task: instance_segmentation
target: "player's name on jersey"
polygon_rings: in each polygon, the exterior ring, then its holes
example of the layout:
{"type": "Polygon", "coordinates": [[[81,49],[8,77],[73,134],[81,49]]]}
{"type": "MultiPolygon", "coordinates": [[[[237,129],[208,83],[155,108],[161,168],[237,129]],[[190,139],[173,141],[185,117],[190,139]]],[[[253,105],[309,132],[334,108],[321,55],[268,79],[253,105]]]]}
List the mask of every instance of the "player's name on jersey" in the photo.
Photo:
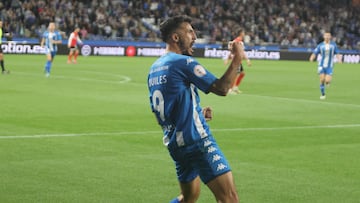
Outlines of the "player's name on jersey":
{"type": "Polygon", "coordinates": [[[161,85],[167,83],[167,75],[159,75],[161,76],[157,76],[149,78],[148,84],[150,88],[151,87],[157,85],[161,85]]]}

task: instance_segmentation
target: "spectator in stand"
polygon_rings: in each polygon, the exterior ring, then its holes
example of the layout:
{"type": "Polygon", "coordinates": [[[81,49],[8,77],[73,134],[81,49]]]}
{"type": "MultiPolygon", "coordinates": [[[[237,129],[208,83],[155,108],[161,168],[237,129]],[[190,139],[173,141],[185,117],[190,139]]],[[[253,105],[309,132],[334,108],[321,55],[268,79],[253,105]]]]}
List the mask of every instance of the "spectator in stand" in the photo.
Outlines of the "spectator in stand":
{"type": "Polygon", "coordinates": [[[58,27],[68,35],[77,27],[87,26],[87,38],[92,39],[98,39],[118,37],[128,40],[134,40],[143,39],[149,31],[156,32],[157,41],[161,40],[158,30],[143,26],[141,18],[152,18],[156,28],[167,17],[182,14],[186,14],[193,17],[198,36],[212,43],[221,43],[222,39],[231,40],[233,28],[240,26],[251,32],[251,42],[258,45],[278,44],[282,42],[288,46],[315,47],[326,30],[330,30],[334,35],[339,48],[358,49],[360,36],[360,8],[355,1],[330,0],[326,2],[320,1],[304,0],[249,1],[243,0],[211,1],[200,0],[184,1],[176,0],[171,3],[166,0],[156,0],[122,1],[110,0],[102,1],[94,0],[90,1],[84,0],[73,1],[69,0],[54,1],[46,0],[15,0],[13,1],[2,1],[0,8],[1,17],[5,24],[13,25],[14,36],[38,37],[40,28],[47,26],[50,21],[55,21],[58,27]],[[22,23],[25,29],[20,31],[22,23]],[[320,30],[319,24],[324,30],[320,30]]]}
{"type": "Polygon", "coordinates": [[[80,34],[81,38],[86,39],[88,39],[88,32],[85,26],[84,25],[80,31],[80,34]]]}

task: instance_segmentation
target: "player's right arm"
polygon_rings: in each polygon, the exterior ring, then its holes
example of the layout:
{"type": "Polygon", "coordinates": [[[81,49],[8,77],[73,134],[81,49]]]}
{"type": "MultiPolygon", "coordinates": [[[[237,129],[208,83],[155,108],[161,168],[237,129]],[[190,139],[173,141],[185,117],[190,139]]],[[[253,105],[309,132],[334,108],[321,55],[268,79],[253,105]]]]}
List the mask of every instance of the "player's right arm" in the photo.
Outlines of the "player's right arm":
{"type": "Polygon", "coordinates": [[[40,44],[41,47],[44,47],[47,36],[47,31],[46,31],[42,34],[42,38],[40,44]]]}
{"type": "Polygon", "coordinates": [[[309,59],[310,62],[313,62],[316,56],[316,55],[312,53],[309,59]]]}
{"type": "Polygon", "coordinates": [[[340,54],[338,48],[336,44],[334,43],[335,48],[334,49],[334,53],[337,59],[338,64],[339,63],[342,63],[342,54],[340,54]]]}
{"type": "Polygon", "coordinates": [[[243,47],[237,42],[233,42],[232,48],[231,51],[233,54],[233,58],[230,65],[222,76],[222,77],[216,80],[211,86],[209,90],[209,92],[211,92],[217,95],[222,96],[226,96],[234,81],[237,75],[241,62],[241,50],[243,50],[243,47]]]}
{"type": "Polygon", "coordinates": [[[45,39],[46,38],[42,37],[40,45],[42,47],[44,47],[45,39]]]}
{"type": "Polygon", "coordinates": [[[320,45],[317,45],[317,46],[314,50],[312,54],[310,56],[309,60],[310,62],[314,61],[317,55],[319,54],[320,50],[320,45]]]}

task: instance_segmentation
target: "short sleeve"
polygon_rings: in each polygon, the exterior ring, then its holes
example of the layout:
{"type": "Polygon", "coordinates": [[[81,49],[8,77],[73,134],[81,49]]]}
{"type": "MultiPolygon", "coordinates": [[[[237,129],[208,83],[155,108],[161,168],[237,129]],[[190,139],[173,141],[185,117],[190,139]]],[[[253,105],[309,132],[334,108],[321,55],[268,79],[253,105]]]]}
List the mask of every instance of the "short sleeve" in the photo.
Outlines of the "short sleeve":
{"type": "Polygon", "coordinates": [[[337,46],[335,42],[334,44],[334,54],[339,54],[339,51],[337,46]]]}
{"type": "Polygon", "coordinates": [[[57,32],[57,40],[62,40],[62,36],[61,36],[60,32],[57,32]]]}
{"type": "Polygon", "coordinates": [[[187,57],[184,61],[183,59],[183,64],[180,68],[181,71],[185,74],[188,81],[193,84],[199,89],[205,93],[208,93],[209,91],[210,86],[215,82],[217,78],[210,72],[204,67],[194,59],[191,57],[187,57]]]}
{"type": "Polygon", "coordinates": [[[318,46],[314,49],[313,54],[318,55],[320,52],[320,45],[321,44],[317,45],[318,46]]]}

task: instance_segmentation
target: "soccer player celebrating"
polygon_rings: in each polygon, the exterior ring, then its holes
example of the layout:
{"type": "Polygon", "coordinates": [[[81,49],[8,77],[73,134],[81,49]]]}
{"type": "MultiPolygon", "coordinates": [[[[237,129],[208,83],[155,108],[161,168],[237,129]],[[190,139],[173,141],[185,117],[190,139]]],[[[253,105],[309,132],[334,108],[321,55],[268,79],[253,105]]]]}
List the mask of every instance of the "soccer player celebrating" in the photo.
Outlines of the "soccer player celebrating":
{"type": "Polygon", "coordinates": [[[324,41],[320,43],[319,43],[315,49],[314,50],[309,59],[310,61],[314,61],[317,55],[320,54],[321,58],[318,65],[318,71],[320,82],[320,90],[321,94],[320,99],[324,99],[326,98],[325,89],[325,84],[329,85],[331,81],[333,73],[333,68],[334,58],[335,54],[339,63],[342,63],[342,57],[338,52],[337,46],[335,42],[331,41],[331,33],[327,32],[323,34],[324,41]]]}
{"type": "Polygon", "coordinates": [[[158,123],[163,130],[163,142],[174,161],[181,192],[179,196],[171,201],[172,203],[181,202],[196,202],[200,193],[200,184],[202,180],[210,189],[218,202],[234,203],[239,201],[232,172],[228,163],[225,157],[218,146],[210,130],[206,120],[210,120],[212,117],[211,108],[201,108],[198,90],[208,93],[211,92],[217,95],[226,96],[235,79],[240,66],[241,56],[240,57],[241,48],[240,43],[235,42],[232,47],[232,51],[234,55],[232,62],[221,78],[217,78],[200,64],[192,57],[193,51],[192,47],[196,39],[196,35],[191,23],[191,19],[186,16],[176,16],[167,19],[160,24],[160,28],[162,39],[166,44],[166,53],[154,62],[150,69],[148,77],[148,84],[150,104],[151,108],[157,119],[158,123]]]}
{"type": "Polygon", "coordinates": [[[75,30],[71,33],[69,38],[68,41],[68,47],[70,50],[68,55],[68,59],[67,63],[72,63],[70,62],[77,63],[77,57],[79,53],[78,44],[78,43],[82,44],[82,42],[79,36],[79,34],[80,28],[75,28],[75,30]],[[74,57],[73,61],[72,58],[72,57],[74,57]]]}
{"type": "MultiPolygon", "coordinates": [[[[6,74],[10,73],[9,71],[5,69],[4,62],[4,60],[3,51],[1,47],[3,34],[3,26],[3,22],[4,21],[0,20],[0,63],[2,71],[2,74],[6,74]]],[[[8,34],[4,34],[5,35],[10,35],[8,34]]]]}
{"type": "MultiPolygon", "coordinates": [[[[244,50],[244,48],[243,39],[245,35],[245,31],[243,29],[239,29],[237,33],[238,33],[238,37],[236,37],[233,41],[229,43],[229,46],[233,45],[232,44],[232,42],[239,42],[243,47],[243,49],[241,49],[241,54],[240,52],[241,58],[247,61],[247,65],[250,66],[251,66],[251,62],[248,58],[244,50]]],[[[240,64],[240,65],[237,77],[232,87],[229,91],[229,93],[236,94],[242,93],[241,92],[238,87],[239,87],[240,84],[245,75],[244,69],[242,64],[240,64]]],[[[227,65],[229,60],[233,59],[233,55],[230,51],[229,55],[224,58],[224,64],[227,65]]],[[[232,48],[230,47],[229,47],[230,49],[232,48]]]]}
{"type": "Polygon", "coordinates": [[[45,44],[45,53],[47,57],[47,61],[45,65],[45,76],[48,77],[50,76],[51,68],[53,60],[57,52],[57,44],[61,44],[62,42],[62,38],[60,32],[56,31],[55,29],[56,27],[54,22],[50,22],[48,28],[48,30],[43,33],[42,39],[40,44],[43,48],[45,44]]]}

